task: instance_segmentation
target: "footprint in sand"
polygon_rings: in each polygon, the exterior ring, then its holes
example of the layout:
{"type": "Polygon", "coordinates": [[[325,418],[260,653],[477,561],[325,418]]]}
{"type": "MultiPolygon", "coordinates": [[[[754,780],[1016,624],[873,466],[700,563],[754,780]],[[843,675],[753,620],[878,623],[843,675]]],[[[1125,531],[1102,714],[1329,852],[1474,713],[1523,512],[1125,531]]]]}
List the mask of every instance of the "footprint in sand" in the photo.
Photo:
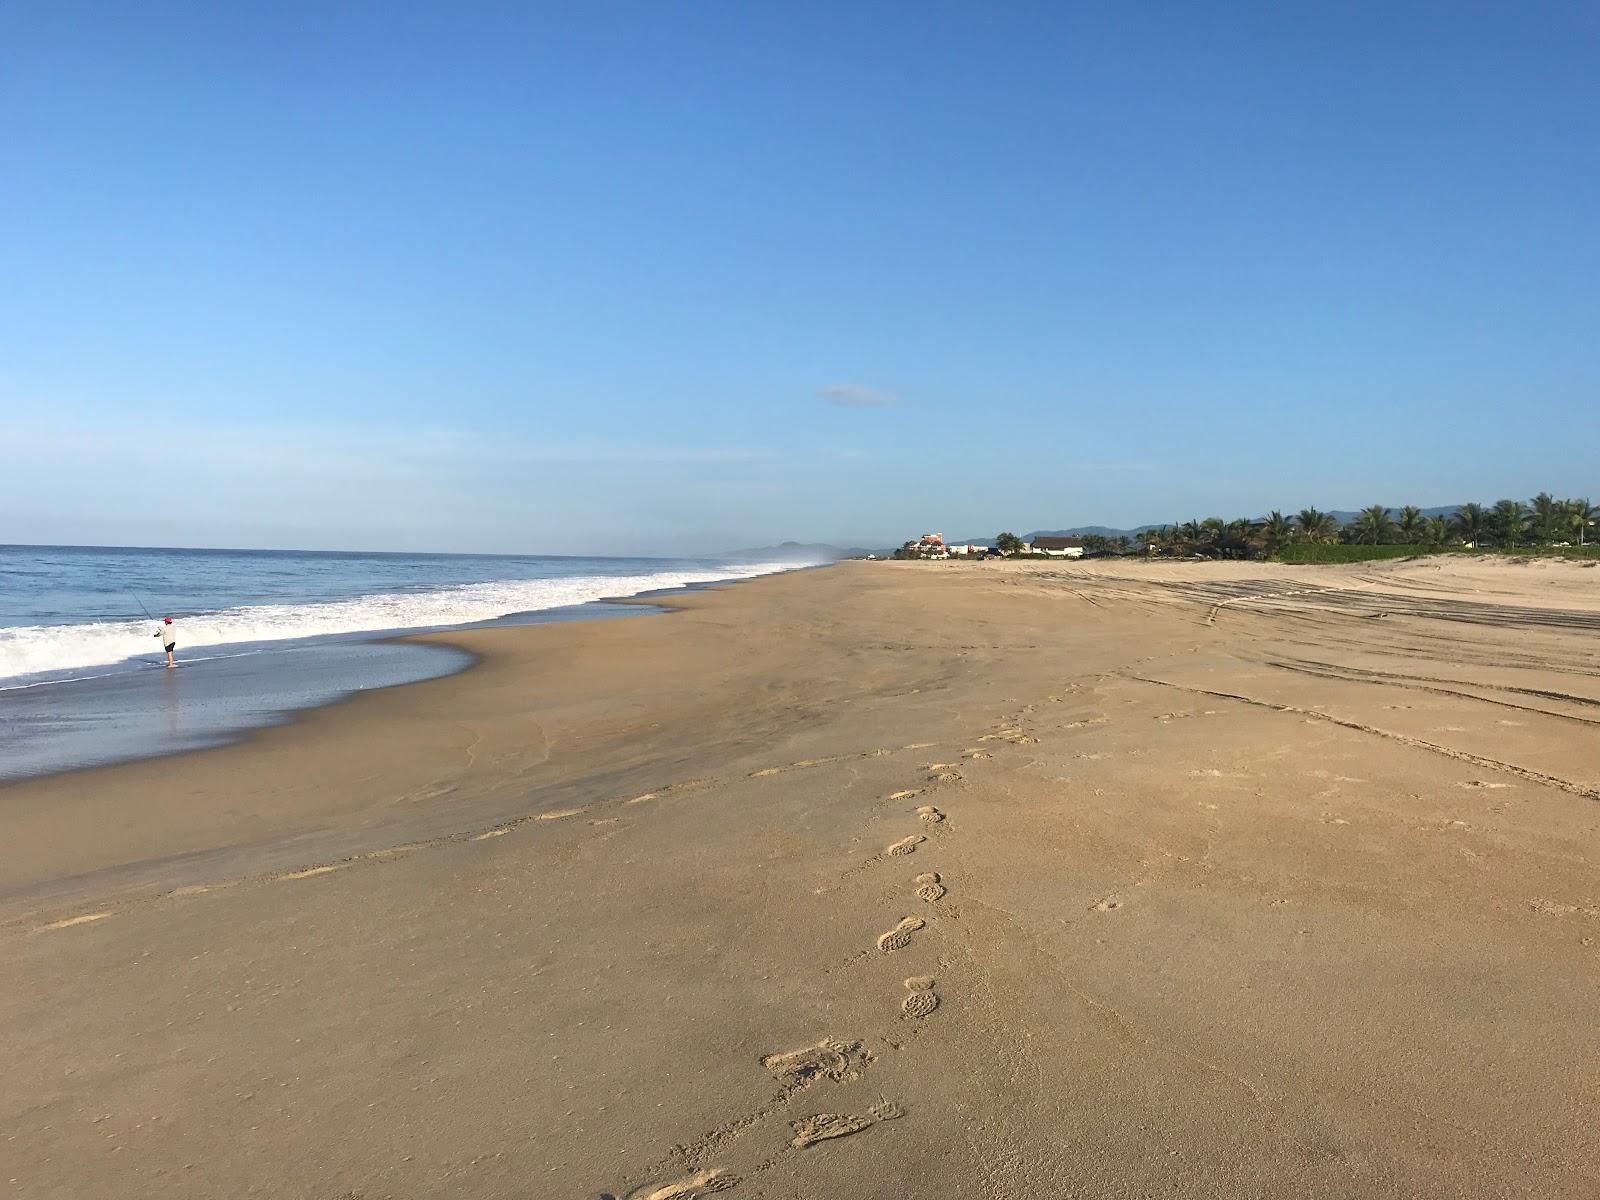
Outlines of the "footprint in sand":
{"type": "Polygon", "coordinates": [[[940,900],[947,894],[947,890],[942,884],[940,875],[934,871],[917,875],[914,881],[916,885],[916,895],[923,900],[930,903],[940,900]]]}
{"type": "Polygon", "coordinates": [[[929,779],[934,782],[941,783],[952,783],[961,781],[962,777],[959,772],[953,771],[942,771],[930,775],[929,779]]]}
{"type": "Polygon", "coordinates": [[[908,989],[909,993],[902,1003],[902,1011],[908,1018],[917,1019],[926,1017],[939,1007],[939,998],[933,989],[936,982],[935,978],[930,976],[916,976],[904,979],[904,986],[908,989]]]}
{"type": "Polygon", "coordinates": [[[904,856],[914,853],[917,845],[926,840],[922,835],[911,835],[893,843],[885,849],[885,854],[892,856],[904,856]]]}
{"type": "Polygon", "coordinates": [[[721,1168],[710,1168],[665,1185],[647,1185],[628,1194],[627,1200],[690,1200],[730,1189],[738,1183],[738,1178],[721,1168]]]}
{"type": "Polygon", "coordinates": [[[1544,899],[1536,898],[1528,902],[1530,909],[1543,915],[1556,916],[1570,915],[1579,911],[1578,906],[1544,899]]]}
{"type": "Polygon", "coordinates": [[[826,1078],[836,1082],[855,1078],[871,1060],[871,1055],[864,1050],[860,1042],[845,1043],[829,1038],[809,1047],[764,1056],[760,1061],[762,1066],[781,1082],[791,1086],[805,1084],[819,1078],[826,1078]]]}
{"type": "Polygon", "coordinates": [[[917,814],[924,823],[931,824],[936,824],[944,821],[945,817],[936,807],[930,805],[918,807],[917,814]]]}
{"type": "Polygon", "coordinates": [[[894,928],[878,937],[877,944],[879,950],[886,953],[906,947],[910,944],[912,933],[925,927],[925,923],[922,919],[914,917],[905,917],[894,928]]]}
{"type": "Polygon", "coordinates": [[[1102,899],[1091,907],[1093,911],[1102,912],[1111,912],[1119,910],[1124,905],[1124,898],[1119,894],[1112,894],[1102,899]]]}
{"type": "Polygon", "coordinates": [[[887,798],[891,801],[897,801],[912,798],[920,794],[920,789],[909,789],[895,792],[887,798]]]}
{"type": "Polygon", "coordinates": [[[823,1141],[852,1135],[867,1129],[880,1122],[897,1119],[905,1115],[904,1110],[892,1101],[885,1101],[874,1106],[864,1115],[816,1114],[791,1123],[794,1136],[790,1146],[803,1149],[823,1141]]]}

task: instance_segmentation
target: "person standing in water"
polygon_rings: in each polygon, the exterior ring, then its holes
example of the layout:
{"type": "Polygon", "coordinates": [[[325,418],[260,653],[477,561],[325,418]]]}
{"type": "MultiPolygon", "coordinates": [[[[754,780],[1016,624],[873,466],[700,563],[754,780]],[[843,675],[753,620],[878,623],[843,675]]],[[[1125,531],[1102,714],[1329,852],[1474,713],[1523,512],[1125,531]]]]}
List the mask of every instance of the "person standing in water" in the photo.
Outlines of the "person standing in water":
{"type": "Polygon", "coordinates": [[[166,655],[166,667],[170,669],[175,667],[174,654],[176,642],[176,635],[175,626],[172,618],[169,616],[164,619],[164,624],[156,630],[154,636],[163,639],[163,644],[166,655]]]}

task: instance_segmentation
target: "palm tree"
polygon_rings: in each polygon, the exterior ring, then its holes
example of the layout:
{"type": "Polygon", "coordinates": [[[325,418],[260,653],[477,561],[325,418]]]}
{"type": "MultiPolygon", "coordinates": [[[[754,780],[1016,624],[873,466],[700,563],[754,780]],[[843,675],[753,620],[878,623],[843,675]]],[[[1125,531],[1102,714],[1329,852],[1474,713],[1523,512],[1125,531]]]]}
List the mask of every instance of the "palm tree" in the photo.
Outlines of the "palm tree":
{"type": "Polygon", "coordinates": [[[1214,516],[1206,518],[1200,522],[1201,536],[1201,542],[1206,549],[1212,551],[1220,551],[1226,529],[1226,523],[1219,517],[1214,516]]]}
{"type": "Polygon", "coordinates": [[[1442,547],[1449,543],[1452,538],[1452,525],[1449,519],[1442,516],[1434,516],[1423,519],[1421,537],[1423,544],[1433,547],[1442,547]]]}
{"type": "Polygon", "coordinates": [[[1528,512],[1520,501],[1509,499],[1503,499],[1497,502],[1490,516],[1490,522],[1500,543],[1504,546],[1515,547],[1520,544],[1528,522],[1528,512]]]}
{"type": "Polygon", "coordinates": [[[1469,503],[1461,506],[1454,515],[1453,523],[1462,541],[1476,549],[1488,527],[1488,515],[1480,504],[1469,503]]]}
{"type": "Polygon", "coordinates": [[[1394,536],[1395,526],[1389,515],[1389,510],[1381,505],[1375,505],[1361,511],[1352,523],[1349,529],[1352,541],[1374,545],[1385,544],[1394,536]]]}
{"type": "Polygon", "coordinates": [[[1294,540],[1296,532],[1295,524],[1278,510],[1272,510],[1262,522],[1257,531],[1257,538],[1267,554],[1274,554],[1294,540]]]}
{"type": "Polygon", "coordinates": [[[1584,546],[1588,527],[1600,519],[1600,508],[1590,503],[1587,497],[1567,501],[1568,517],[1571,527],[1575,529],[1579,545],[1584,546]]]}
{"type": "Polygon", "coordinates": [[[1419,507],[1412,505],[1406,505],[1400,511],[1398,523],[1398,531],[1401,541],[1408,543],[1415,543],[1421,541],[1423,526],[1423,517],[1419,507]]]}
{"type": "Polygon", "coordinates": [[[1220,533],[1219,544],[1228,557],[1247,557],[1251,548],[1251,540],[1255,530],[1253,522],[1246,518],[1240,518],[1225,523],[1220,533]]]}
{"type": "Polygon", "coordinates": [[[1296,515],[1295,519],[1299,525],[1303,539],[1309,542],[1325,542],[1333,540],[1337,533],[1337,523],[1331,515],[1312,508],[1304,508],[1296,515]]]}
{"type": "Polygon", "coordinates": [[[1536,542],[1547,545],[1559,540],[1564,516],[1564,504],[1556,500],[1547,492],[1541,492],[1530,501],[1531,513],[1530,523],[1536,542]]]}

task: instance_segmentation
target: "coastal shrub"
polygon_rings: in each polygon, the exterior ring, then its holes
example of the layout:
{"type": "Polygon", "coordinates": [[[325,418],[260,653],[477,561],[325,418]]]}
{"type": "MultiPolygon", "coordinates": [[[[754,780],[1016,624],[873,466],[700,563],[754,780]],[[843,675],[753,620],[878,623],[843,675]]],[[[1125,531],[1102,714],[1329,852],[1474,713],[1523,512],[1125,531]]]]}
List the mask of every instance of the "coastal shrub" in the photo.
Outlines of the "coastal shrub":
{"type": "Polygon", "coordinates": [[[1381,545],[1294,543],[1280,548],[1272,557],[1275,561],[1305,564],[1336,564],[1437,554],[1490,556],[1518,559],[1554,557],[1563,558],[1600,559],[1600,545],[1570,546],[1467,547],[1463,546],[1437,547],[1417,544],[1381,545]]]}
{"type": "Polygon", "coordinates": [[[1293,543],[1279,548],[1278,552],[1273,556],[1276,560],[1289,563],[1343,563],[1402,558],[1429,553],[1429,547],[1412,544],[1390,545],[1372,545],[1326,543],[1293,543]]]}

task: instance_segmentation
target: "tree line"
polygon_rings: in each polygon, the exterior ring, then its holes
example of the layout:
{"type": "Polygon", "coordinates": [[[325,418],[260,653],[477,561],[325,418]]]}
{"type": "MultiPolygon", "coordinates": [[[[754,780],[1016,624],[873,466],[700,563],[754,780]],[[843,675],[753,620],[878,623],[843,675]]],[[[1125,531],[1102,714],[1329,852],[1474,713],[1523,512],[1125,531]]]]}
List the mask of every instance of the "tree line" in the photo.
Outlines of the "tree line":
{"type": "Polygon", "coordinates": [[[1587,499],[1557,499],[1545,491],[1526,502],[1504,498],[1490,507],[1474,503],[1464,504],[1451,515],[1424,516],[1420,508],[1408,504],[1396,511],[1377,504],[1362,510],[1346,524],[1312,507],[1290,516],[1275,510],[1260,520],[1209,518],[1143,530],[1137,540],[1160,551],[1241,557],[1256,553],[1272,554],[1292,544],[1416,545],[1429,548],[1456,546],[1514,549],[1523,546],[1582,545],[1593,538],[1591,528],[1600,518],[1600,510],[1587,499]]]}

